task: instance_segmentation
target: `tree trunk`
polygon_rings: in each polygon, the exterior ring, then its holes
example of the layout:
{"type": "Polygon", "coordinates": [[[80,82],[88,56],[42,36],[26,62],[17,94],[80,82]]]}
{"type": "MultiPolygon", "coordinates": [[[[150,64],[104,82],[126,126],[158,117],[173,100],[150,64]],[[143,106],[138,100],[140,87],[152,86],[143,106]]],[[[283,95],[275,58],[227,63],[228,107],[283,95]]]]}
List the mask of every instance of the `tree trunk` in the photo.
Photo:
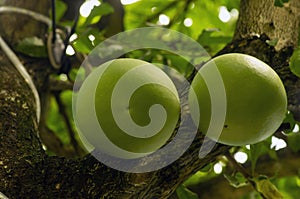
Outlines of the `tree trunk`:
{"type": "Polygon", "coordinates": [[[300,1],[291,1],[282,8],[273,6],[275,0],[266,0],[262,1],[256,0],[241,0],[240,15],[234,37],[235,43],[241,45],[243,40],[247,44],[240,47],[236,47],[237,51],[241,51],[255,56],[271,65],[280,76],[283,81],[288,94],[289,110],[293,111],[296,120],[300,121],[300,80],[296,76],[292,74],[288,66],[288,62],[294,48],[298,45],[299,31],[299,13],[300,1]],[[278,41],[274,49],[266,44],[271,41],[278,41]],[[249,44],[249,40],[251,38],[255,40],[250,42],[254,45],[249,44]],[[263,43],[256,41],[258,40],[263,42],[263,43]]]}
{"type": "MultiPolygon", "coordinates": [[[[203,135],[199,134],[187,152],[175,162],[168,167],[152,172],[140,174],[126,173],[109,168],[98,161],[90,155],[75,160],[55,156],[51,157],[46,155],[38,138],[38,126],[35,114],[35,101],[31,91],[24,80],[19,74],[1,50],[0,59],[0,141],[0,191],[10,198],[131,198],[168,198],[180,183],[207,164],[214,161],[218,155],[225,153],[230,147],[218,144],[203,160],[198,158],[199,149],[203,141],[203,135]]],[[[299,18],[294,10],[299,7],[299,0],[290,0],[288,6],[283,8],[275,8],[272,0],[261,1],[257,0],[241,0],[241,6],[240,15],[234,40],[223,49],[219,54],[231,52],[241,52],[253,55],[270,64],[279,74],[283,80],[289,96],[289,107],[295,114],[296,118],[300,118],[300,106],[299,80],[292,75],[288,67],[288,60],[297,43],[299,18]],[[278,38],[278,43],[275,48],[266,41],[278,38]]],[[[28,17],[20,16],[16,14],[1,14],[0,19],[0,33],[13,48],[22,38],[36,36],[45,40],[47,29],[45,25],[35,21],[28,17]]],[[[33,78],[42,98],[48,87],[48,77],[51,72],[50,65],[47,60],[30,58],[25,56],[19,55],[33,78]]],[[[9,0],[7,4],[29,9],[47,15],[49,7],[47,0],[34,1],[30,0],[9,0]]]]}

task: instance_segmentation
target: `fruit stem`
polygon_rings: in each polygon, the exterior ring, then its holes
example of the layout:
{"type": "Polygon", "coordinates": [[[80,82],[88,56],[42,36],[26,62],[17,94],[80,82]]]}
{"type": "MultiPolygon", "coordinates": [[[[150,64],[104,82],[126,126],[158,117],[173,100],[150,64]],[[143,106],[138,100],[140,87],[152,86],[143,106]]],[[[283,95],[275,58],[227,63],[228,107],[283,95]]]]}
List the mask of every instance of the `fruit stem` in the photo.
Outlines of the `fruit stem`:
{"type": "Polygon", "coordinates": [[[241,164],[236,161],[232,155],[233,154],[230,154],[229,152],[225,154],[225,156],[231,164],[233,168],[234,168],[239,172],[247,179],[251,179],[252,177],[241,164]]]}

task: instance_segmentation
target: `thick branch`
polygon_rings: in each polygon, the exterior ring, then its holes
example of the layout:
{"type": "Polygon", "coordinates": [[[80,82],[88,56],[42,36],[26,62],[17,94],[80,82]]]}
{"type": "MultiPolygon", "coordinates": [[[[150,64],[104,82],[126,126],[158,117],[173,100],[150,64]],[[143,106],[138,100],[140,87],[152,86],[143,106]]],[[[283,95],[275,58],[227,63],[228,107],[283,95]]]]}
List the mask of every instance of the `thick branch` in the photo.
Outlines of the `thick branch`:
{"type": "Polygon", "coordinates": [[[290,46],[297,46],[298,36],[299,18],[299,14],[300,2],[296,0],[291,0],[286,6],[282,8],[273,6],[274,4],[274,0],[241,0],[240,9],[240,14],[235,33],[234,39],[247,38],[251,35],[260,35],[265,34],[272,40],[279,40],[276,46],[276,50],[280,50],[283,48],[290,46]]]}
{"type": "Polygon", "coordinates": [[[275,1],[271,0],[262,1],[258,0],[242,0],[240,7],[240,14],[233,41],[229,44],[221,51],[217,54],[232,52],[239,52],[252,55],[269,64],[278,73],[284,84],[287,92],[289,105],[288,109],[292,111],[296,120],[300,121],[300,79],[293,74],[292,73],[289,68],[289,60],[294,48],[298,45],[299,25],[299,12],[295,12],[300,9],[300,1],[296,0],[290,0],[286,7],[280,8],[273,5],[275,1]],[[268,44],[268,42],[278,40],[277,45],[274,47],[268,44]]]}

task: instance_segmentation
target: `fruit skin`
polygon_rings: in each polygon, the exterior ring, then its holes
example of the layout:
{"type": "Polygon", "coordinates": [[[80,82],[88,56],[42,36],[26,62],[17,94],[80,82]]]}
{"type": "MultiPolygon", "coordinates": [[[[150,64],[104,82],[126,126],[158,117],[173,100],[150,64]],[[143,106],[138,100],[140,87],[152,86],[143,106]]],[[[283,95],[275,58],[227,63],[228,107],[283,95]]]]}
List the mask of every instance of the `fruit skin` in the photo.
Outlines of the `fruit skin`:
{"type": "Polygon", "coordinates": [[[195,108],[191,108],[191,114],[194,121],[198,126],[199,130],[204,133],[213,140],[227,145],[238,146],[257,143],[265,139],[274,133],[280,125],[284,119],[287,107],[287,99],[284,87],[279,77],[273,69],[265,63],[254,57],[248,55],[237,53],[232,53],[219,56],[207,62],[198,72],[192,82],[191,88],[196,94],[194,96],[190,90],[189,95],[189,106],[192,107],[198,106],[200,110],[200,118],[195,108]],[[211,103],[210,93],[215,91],[209,91],[209,86],[205,82],[205,78],[202,71],[213,71],[213,67],[217,67],[223,81],[226,95],[226,115],[224,124],[217,123],[215,124],[210,124],[211,118],[211,107],[219,105],[211,103]],[[223,125],[221,133],[217,132],[207,133],[209,125],[223,125]]]}
{"type": "Polygon", "coordinates": [[[149,63],[139,60],[126,58],[113,60],[98,67],[84,82],[80,90],[76,99],[75,120],[84,144],[90,152],[95,148],[112,156],[122,158],[128,159],[140,157],[155,151],[165,144],[173,132],[179,119],[180,105],[178,94],[175,86],[169,77],[161,70],[157,67],[149,63]],[[126,128],[133,129],[130,135],[126,134],[116,122],[117,117],[126,128]],[[135,91],[130,95],[130,89],[133,86],[137,85],[135,91]],[[138,126],[133,126],[130,121],[136,124],[138,126]],[[164,107],[159,107],[160,104],[164,107]]]}

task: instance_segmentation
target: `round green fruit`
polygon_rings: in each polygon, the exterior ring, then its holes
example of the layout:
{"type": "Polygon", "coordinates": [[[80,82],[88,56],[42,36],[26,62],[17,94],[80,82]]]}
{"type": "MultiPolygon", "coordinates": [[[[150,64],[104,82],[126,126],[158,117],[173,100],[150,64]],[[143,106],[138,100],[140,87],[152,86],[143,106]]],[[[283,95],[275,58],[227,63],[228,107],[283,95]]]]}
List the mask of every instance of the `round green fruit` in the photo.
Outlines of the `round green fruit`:
{"type": "Polygon", "coordinates": [[[189,104],[192,118],[198,126],[199,130],[215,141],[228,145],[238,146],[257,143],[272,135],[280,125],[284,119],[287,107],[287,99],[284,87],[279,77],[273,69],[265,63],[254,57],[248,55],[236,53],[232,53],[219,56],[207,62],[197,73],[192,83],[189,94],[189,104]],[[222,125],[219,132],[208,132],[209,128],[222,125]],[[214,118],[224,114],[224,120],[214,120],[214,118]],[[220,81],[216,79],[211,79],[211,77],[220,77],[220,81]],[[221,85],[217,90],[215,89],[217,84],[221,85]],[[216,110],[214,115],[212,110],[216,110]]]}
{"type": "Polygon", "coordinates": [[[76,99],[75,120],[80,132],[81,138],[90,152],[95,148],[112,156],[126,159],[137,158],[152,153],[164,145],[170,137],[174,130],[179,119],[180,109],[180,104],[178,94],[175,86],[169,77],[160,69],[152,64],[139,60],[126,58],[113,60],[101,65],[87,77],[79,91],[76,99]]]}

